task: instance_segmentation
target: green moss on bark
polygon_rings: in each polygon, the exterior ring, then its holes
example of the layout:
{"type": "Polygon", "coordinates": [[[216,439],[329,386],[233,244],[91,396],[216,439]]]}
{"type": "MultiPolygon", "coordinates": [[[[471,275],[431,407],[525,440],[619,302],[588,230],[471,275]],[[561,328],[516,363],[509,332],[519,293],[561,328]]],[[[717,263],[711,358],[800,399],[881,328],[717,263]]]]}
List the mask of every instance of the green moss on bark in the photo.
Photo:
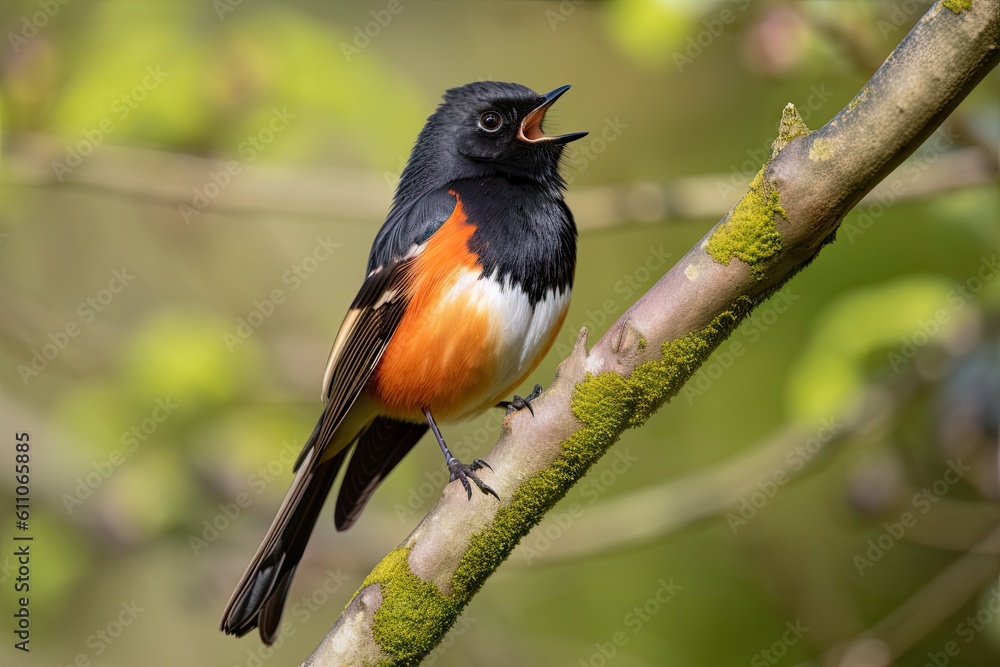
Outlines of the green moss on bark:
{"type": "Polygon", "coordinates": [[[782,238],[775,225],[774,218],[775,214],[787,217],[780,203],[778,192],[767,184],[764,178],[764,169],[760,170],[750,184],[748,192],[709,238],[705,250],[720,264],[728,265],[733,258],[738,258],[747,264],[755,277],[759,280],[765,278],[764,263],[778,253],[782,247],[782,238]]]}
{"type": "Polygon", "coordinates": [[[748,192],[710,236],[705,247],[708,254],[721,264],[727,265],[736,257],[748,265],[756,279],[761,280],[765,277],[765,263],[782,250],[782,238],[776,227],[774,219],[777,214],[787,220],[787,214],[781,205],[778,191],[765,177],[766,166],[794,139],[808,135],[810,132],[793,104],[789,104],[783,109],[778,135],[772,143],[770,157],[750,183],[748,192]]]}
{"type": "Polygon", "coordinates": [[[382,603],[374,614],[372,630],[374,638],[390,659],[381,663],[386,667],[394,665],[417,665],[454,623],[464,604],[458,604],[451,597],[443,595],[434,584],[421,579],[411,572],[408,561],[409,548],[398,548],[387,555],[363,582],[362,588],[374,584],[379,584],[382,596],[382,603]]]}

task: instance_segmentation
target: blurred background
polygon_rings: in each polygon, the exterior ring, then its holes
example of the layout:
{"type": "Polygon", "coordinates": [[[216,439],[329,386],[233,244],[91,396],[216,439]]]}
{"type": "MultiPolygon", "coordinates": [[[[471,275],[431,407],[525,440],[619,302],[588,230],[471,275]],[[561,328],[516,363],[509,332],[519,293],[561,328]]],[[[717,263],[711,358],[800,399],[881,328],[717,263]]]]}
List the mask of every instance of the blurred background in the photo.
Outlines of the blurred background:
{"type": "MultiPolygon", "coordinates": [[[[356,528],[338,535],[325,511],[288,599],[290,628],[273,651],[217,632],[221,611],[288,487],[291,461],[313,426],[328,347],[361,280],[367,254],[414,138],[444,90],[476,79],[518,81],[538,91],[574,85],[548,116],[550,129],[592,133],[568,148],[569,201],[582,231],[575,297],[557,346],[525,386],[548,383],[581,326],[595,339],[730,208],[767,155],[783,105],[795,102],[810,128],[820,127],[848,102],[931,3],[922,1],[510,2],[179,0],[162,1],[8,0],[0,8],[3,122],[0,215],[0,413],[4,427],[0,572],[5,665],[297,665],[315,647],[373,565],[408,534],[436,499],[446,478],[438,449],[424,441],[380,489],[356,528]],[[30,655],[14,649],[14,534],[32,536],[30,655]],[[14,529],[14,437],[31,433],[31,512],[28,531],[14,529]]],[[[786,665],[996,665],[1000,659],[1000,516],[997,451],[1000,392],[1000,200],[997,183],[1000,96],[994,72],[923,147],[846,219],[835,243],[746,322],[677,397],[640,430],[628,432],[492,578],[427,665],[786,665]]],[[[499,435],[500,413],[446,431],[461,456],[485,454],[499,435]]]]}

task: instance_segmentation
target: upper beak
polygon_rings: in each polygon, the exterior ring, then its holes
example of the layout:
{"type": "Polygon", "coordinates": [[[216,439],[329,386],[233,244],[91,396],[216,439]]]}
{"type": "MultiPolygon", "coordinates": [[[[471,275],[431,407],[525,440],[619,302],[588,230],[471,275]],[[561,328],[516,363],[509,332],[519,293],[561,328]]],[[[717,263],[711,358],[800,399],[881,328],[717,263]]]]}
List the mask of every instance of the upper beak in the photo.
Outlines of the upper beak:
{"type": "Polygon", "coordinates": [[[587,132],[578,132],[555,136],[546,136],[541,129],[541,124],[547,111],[563,93],[570,89],[570,85],[564,85],[542,96],[540,104],[524,118],[518,131],[517,138],[527,143],[547,142],[559,144],[567,143],[581,138],[587,135],[587,132]]]}

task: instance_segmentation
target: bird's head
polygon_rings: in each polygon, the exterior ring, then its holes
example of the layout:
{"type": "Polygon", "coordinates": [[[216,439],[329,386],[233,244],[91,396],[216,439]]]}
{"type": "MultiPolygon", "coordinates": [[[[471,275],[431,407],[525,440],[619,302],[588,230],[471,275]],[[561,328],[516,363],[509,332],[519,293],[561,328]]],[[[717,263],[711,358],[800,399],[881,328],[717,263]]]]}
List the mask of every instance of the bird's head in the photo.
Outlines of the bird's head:
{"type": "Polygon", "coordinates": [[[401,190],[408,180],[422,182],[423,186],[441,187],[445,183],[433,183],[428,181],[483,177],[499,174],[538,181],[546,186],[561,187],[558,166],[565,144],[587,135],[586,131],[553,136],[545,135],[542,125],[547,111],[570,86],[562,86],[542,96],[520,84],[486,81],[472,83],[446,91],[443,102],[429,118],[417,141],[402,177],[401,190]]]}

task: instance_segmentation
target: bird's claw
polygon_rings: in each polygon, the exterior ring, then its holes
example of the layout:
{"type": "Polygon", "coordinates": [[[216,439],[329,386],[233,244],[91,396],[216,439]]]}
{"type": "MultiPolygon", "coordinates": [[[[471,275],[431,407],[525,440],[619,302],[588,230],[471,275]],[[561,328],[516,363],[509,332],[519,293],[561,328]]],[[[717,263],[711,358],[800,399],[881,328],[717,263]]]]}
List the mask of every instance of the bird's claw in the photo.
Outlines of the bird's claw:
{"type": "Polygon", "coordinates": [[[507,404],[506,414],[527,408],[534,417],[533,408],[530,403],[542,394],[542,385],[536,384],[532,392],[527,396],[523,398],[517,395],[513,395],[513,400],[507,404]]]}
{"type": "Polygon", "coordinates": [[[450,472],[450,481],[460,480],[465,489],[469,500],[472,498],[472,490],[469,479],[485,494],[489,494],[499,500],[499,496],[490,486],[486,484],[476,475],[474,471],[484,468],[493,469],[485,460],[477,458],[470,464],[463,463],[453,458],[448,461],[448,468],[450,472]]]}

